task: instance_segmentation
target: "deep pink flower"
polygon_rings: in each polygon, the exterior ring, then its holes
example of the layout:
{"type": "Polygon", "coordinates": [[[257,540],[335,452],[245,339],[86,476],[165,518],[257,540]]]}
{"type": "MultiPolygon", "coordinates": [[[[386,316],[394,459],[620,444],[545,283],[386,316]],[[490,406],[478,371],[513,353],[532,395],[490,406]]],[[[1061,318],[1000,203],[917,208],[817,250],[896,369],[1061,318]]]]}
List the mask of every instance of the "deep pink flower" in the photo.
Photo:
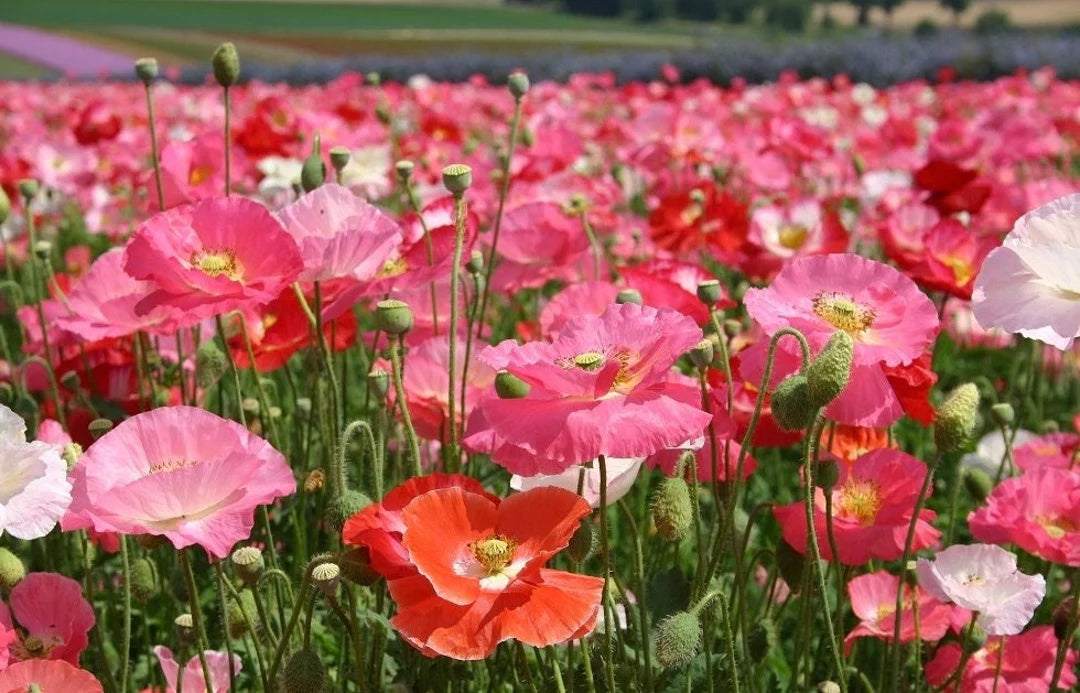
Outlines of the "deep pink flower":
{"type": "Polygon", "coordinates": [[[125,250],[124,268],[133,278],[150,281],[157,288],[135,305],[136,314],[145,315],[160,306],[168,306],[185,312],[184,324],[192,324],[213,315],[271,301],[296,280],[304,265],[297,245],[277,220],[262,205],[242,197],[233,196],[228,198],[213,198],[174,208],[154,216],[139,226],[125,250]]]}
{"type": "MultiPolygon", "coordinates": [[[[230,689],[230,680],[229,657],[226,652],[208,651],[203,652],[209,667],[213,692],[227,693],[230,689]]],[[[197,654],[189,659],[184,668],[182,680],[182,690],[187,693],[206,693],[207,687],[200,659],[197,654]]],[[[166,693],[175,693],[178,687],[177,682],[180,674],[179,665],[175,660],[173,652],[168,648],[160,645],[153,648],[154,653],[157,657],[166,681],[166,693]]],[[[243,668],[240,656],[232,655],[234,672],[238,672],[243,668]]]]}
{"type": "MultiPolygon", "coordinates": [[[[996,690],[1013,693],[1044,693],[1048,690],[1053,674],[1058,643],[1051,626],[1038,626],[1017,635],[989,639],[983,647],[971,655],[960,678],[960,685],[945,689],[950,693],[992,693],[995,689],[995,679],[1000,656],[1001,660],[1000,674],[996,690]]],[[[938,648],[932,660],[925,665],[926,681],[933,686],[941,686],[953,675],[960,663],[961,655],[960,646],[954,642],[938,648]]],[[[1077,651],[1069,647],[1058,685],[1061,690],[1071,690],[1077,683],[1076,671],[1077,651]]]]}
{"type": "Polygon", "coordinates": [[[479,359],[498,371],[505,369],[531,386],[527,397],[503,400],[492,393],[481,399],[469,422],[464,444],[471,450],[490,453],[494,461],[523,476],[557,473],[603,454],[614,457],[645,456],[699,436],[711,418],[685,389],[674,385],[669,375],[676,360],[701,340],[701,331],[690,319],[672,310],[625,304],[611,306],[600,315],[585,314],[565,325],[553,343],[531,342],[521,346],[510,340],[482,351],[479,359]]]}
{"type": "Polygon", "coordinates": [[[77,666],[81,654],[88,645],[88,634],[96,621],[94,611],[83,595],[81,586],[77,581],[56,573],[33,572],[28,574],[13,588],[9,597],[11,615],[6,608],[0,605],[0,623],[9,629],[13,628],[12,615],[24,634],[11,645],[11,655],[15,660],[40,659],[60,659],[77,666]]]}
{"type": "Polygon", "coordinates": [[[1044,467],[1067,469],[1080,469],[1080,434],[1065,432],[1059,432],[1044,435],[1034,438],[1015,448],[1013,455],[1017,466],[1026,471],[1030,471],[1044,467]]]}
{"type": "MultiPolygon", "coordinates": [[[[216,557],[226,557],[234,544],[250,536],[256,507],[295,492],[295,479],[283,455],[244,427],[198,408],[179,406],[159,408],[127,419],[96,441],[81,458],[73,473],[73,514],[80,514],[95,530],[166,536],[178,550],[197,543],[216,557]]],[[[64,520],[65,529],[82,524],[70,516],[64,520]]]]}
{"type": "MultiPolygon", "coordinates": [[[[895,623],[895,609],[899,577],[882,570],[853,577],[847,585],[852,610],[861,621],[844,639],[845,649],[849,652],[858,637],[875,637],[889,642],[893,639],[895,623]]],[[[905,590],[901,620],[900,642],[905,643],[915,640],[915,608],[917,603],[920,639],[926,641],[935,641],[941,639],[951,627],[962,627],[970,618],[969,612],[936,599],[920,587],[905,586],[905,590]]]]}
{"type": "Polygon", "coordinates": [[[99,681],[90,673],[61,660],[31,659],[13,664],[0,672],[0,691],[7,693],[25,693],[36,690],[46,693],[103,693],[103,688],[99,681]]]}

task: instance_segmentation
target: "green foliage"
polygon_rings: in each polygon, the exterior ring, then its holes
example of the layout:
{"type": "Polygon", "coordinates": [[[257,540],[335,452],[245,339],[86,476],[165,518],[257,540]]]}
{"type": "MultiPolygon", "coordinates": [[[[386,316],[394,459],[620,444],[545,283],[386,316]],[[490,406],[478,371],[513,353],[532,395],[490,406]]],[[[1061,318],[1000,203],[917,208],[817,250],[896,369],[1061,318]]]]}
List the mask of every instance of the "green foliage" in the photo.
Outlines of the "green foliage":
{"type": "Polygon", "coordinates": [[[912,33],[919,38],[927,38],[936,35],[939,31],[939,26],[932,18],[922,18],[915,26],[912,33]]]}
{"type": "Polygon", "coordinates": [[[572,13],[606,17],[612,17],[619,16],[623,9],[621,0],[565,0],[564,4],[567,10],[572,13]]]}
{"type": "Polygon", "coordinates": [[[809,0],[770,0],[766,6],[765,15],[765,21],[767,25],[792,32],[800,32],[804,31],[810,18],[811,6],[809,0]]]}
{"type": "Polygon", "coordinates": [[[983,35],[988,35],[998,33],[1003,33],[1012,30],[1013,26],[1009,14],[1005,11],[994,9],[990,9],[980,14],[976,20],[974,27],[974,31],[978,34],[983,35]]]}

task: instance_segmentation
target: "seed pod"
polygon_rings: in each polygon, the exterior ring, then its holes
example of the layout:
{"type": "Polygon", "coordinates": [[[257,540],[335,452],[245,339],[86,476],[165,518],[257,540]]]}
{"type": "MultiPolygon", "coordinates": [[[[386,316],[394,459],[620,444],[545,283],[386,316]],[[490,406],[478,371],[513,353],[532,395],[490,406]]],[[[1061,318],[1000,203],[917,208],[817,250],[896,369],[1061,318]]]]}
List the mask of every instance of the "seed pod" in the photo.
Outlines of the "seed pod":
{"type": "Polygon", "coordinates": [[[319,655],[311,649],[306,648],[297,651],[290,656],[284,668],[283,675],[283,693],[320,693],[325,689],[327,682],[327,671],[319,655]]]}
{"type": "Polygon", "coordinates": [[[412,329],[414,320],[412,312],[407,303],[397,300],[388,299],[376,303],[376,321],[379,328],[388,334],[395,335],[401,335],[412,329]]]}
{"type": "Polygon", "coordinates": [[[472,180],[472,168],[463,164],[452,164],[443,168],[442,173],[442,179],[444,187],[455,196],[461,196],[471,186],[472,180]]]}

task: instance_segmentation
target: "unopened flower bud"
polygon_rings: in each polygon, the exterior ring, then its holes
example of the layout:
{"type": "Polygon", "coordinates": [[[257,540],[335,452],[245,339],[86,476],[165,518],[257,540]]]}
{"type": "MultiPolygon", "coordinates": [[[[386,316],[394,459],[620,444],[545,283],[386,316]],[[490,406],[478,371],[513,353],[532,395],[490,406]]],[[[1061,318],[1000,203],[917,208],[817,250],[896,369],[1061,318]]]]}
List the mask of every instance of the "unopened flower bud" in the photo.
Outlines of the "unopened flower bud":
{"type": "Polygon", "coordinates": [[[389,299],[378,302],[376,306],[376,321],[378,328],[390,335],[401,335],[407,332],[412,328],[414,320],[412,311],[407,303],[397,300],[389,299]]]}
{"type": "Polygon", "coordinates": [[[134,67],[134,71],[136,76],[144,85],[148,86],[157,78],[159,71],[158,61],[152,57],[143,57],[135,60],[134,67]]]}
{"type": "Polygon", "coordinates": [[[681,541],[689,532],[693,517],[693,510],[689,487],[682,477],[668,477],[663,480],[652,497],[651,508],[654,520],[658,533],[664,538],[670,541],[681,541]]]}
{"type": "Polygon", "coordinates": [[[522,380],[508,371],[502,370],[496,374],[495,383],[496,392],[501,399],[513,399],[524,398],[529,394],[531,387],[528,383],[522,380]]]}
{"type": "Polygon", "coordinates": [[[722,290],[719,281],[715,279],[711,279],[699,283],[696,290],[697,296],[701,302],[710,307],[719,301],[722,295],[722,290]]]}
{"type": "Polygon", "coordinates": [[[708,339],[703,339],[689,351],[690,359],[698,370],[704,371],[709,367],[713,360],[714,354],[714,348],[712,342],[708,339]]]}
{"type": "Polygon", "coordinates": [[[312,570],[311,577],[315,586],[328,596],[332,596],[338,584],[341,573],[340,567],[336,563],[330,562],[326,562],[315,566],[312,570]]]}
{"type": "Polygon", "coordinates": [[[689,664],[697,654],[701,644],[701,625],[697,616],[689,612],[679,612],[669,616],[660,622],[654,632],[657,660],[664,669],[680,668],[689,664]]]}
{"type": "Polygon", "coordinates": [[[255,614],[257,613],[254,598],[254,593],[250,591],[244,591],[239,594],[239,601],[230,599],[226,615],[226,624],[230,639],[240,639],[249,631],[249,624],[254,624],[255,614]]]}
{"type": "Polygon", "coordinates": [[[839,479],[839,466],[835,461],[829,460],[819,460],[816,467],[815,478],[815,485],[822,489],[826,493],[830,493],[839,479]]]}
{"type": "Polygon", "coordinates": [[[993,482],[987,473],[981,469],[974,468],[969,468],[964,471],[963,480],[964,486],[971,497],[978,503],[983,502],[989,495],[993,488],[993,482]]]}
{"type": "Polygon", "coordinates": [[[747,646],[751,659],[754,663],[759,664],[771,653],[777,650],[778,644],[777,629],[774,621],[768,617],[757,622],[747,635],[747,646]]]}
{"type": "Polygon", "coordinates": [[[514,71],[508,76],[507,83],[508,88],[512,95],[517,100],[522,99],[528,91],[530,87],[530,82],[526,73],[519,71],[514,71]]]}
{"type": "Polygon", "coordinates": [[[328,502],[326,519],[328,525],[335,534],[340,533],[346,521],[351,517],[370,505],[372,501],[369,497],[357,490],[347,490],[338,497],[328,502]]]}
{"type": "Polygon", "coordinates": [[[336,146],[330,149],[329,154],[331,165],[338,174],[347,166],[351,158],[351,154],[348,148],[341,146],[336,146]]]}
{"type": "Polygon", "coordinates": [[[318,188],[325,182],[326,176],[326,169],[325,164],[321,156],[318,152],[313,152],[304,160],[301,170],[300,180],[302,189],[306,192],[310,192],[318,188]]]}
{"type": "Polygon", "coordinates": [[[132,596],[140,603],[147,603],[158,592],[158,576],[155,564],[149,559],[141,556],[131,563],[131,588],[132,596]]]}
{"type": "Polygon", "coordinates": [[[28,201],[36,197],[41,187],[36,179],[23,179],[18,182],[18,188],[23,199],[28,201]]]}
{"type": "Polygon", "coordinates": [[[1015,419],[1015,413],[1011,404],[1007,403],[996,403],[991,408],[991,414],[994,420],[998,425],[1005,426],[1011,425],[1015,419]]]}
{"type": "Polygon", "coordinates": [[[987,639],[987,635],[982,628],[976,628],[972,629],[965,629],[966,635],[962,644],[965,649],[970,652],[975,652],[982,648],[986,643],[987,639]]]}
{"type": "Polygon", "coordinates": [[[786,431],[798,431],[806,429],[812,423],[816,409],[811,403],[807,378],[800,374],[787,377],[778,384],[771,397],[771,405],[772,413],[780,428],[786,431]]]}
{"type": "MultiPolygon", "coordinates": [[[[483,271],[484,263],[483,254],[478,250],[473,250],[465,266],[468,272],[472,275],[477,276],[483,271]]],[[[477,277],[481,279],[483,277],[477,277]]]]}
{"type": "Polygon", "coordinates": [[[214,52],[212,58],[212,67],[215,78],[219,85],[225,88],[232,86],[237,82],[240,71],[240,61],[237,49],[232,42],[224,42],[214,52]]]}
{"type": "Polygon", "coordinates": [[[382,368],[376,367],[369,372],[368,377],[369,385],[380,398],[384,399],[387,397],[389,389],[389,373],[382,368]]]}
{"type": "Polygon", "coordinates": [[[305,648],[293,653],[286,662],[283,672],[282,684],[284,693],[305,693],[320,692],[326,689],[328,679],[326,669],[320,656],[313,649],[305,648]]]}
{"type": "Polygon", "coordinates": [[[11,209],[11,204],[10,199],[2,187],[0,187],[0,224],[4,224],[10,215],[11,209]]]}
{"type": "Polygon", "coordinates": [[[582,564],[592,553],[595,547],[596,539],[596,534],[594,525],[592,521],[586,518],[582,520],[577,529],[571,537],[567,549],[569,556],[575,561],[582,564]]]}
{"type": "Polygon", "coordinates": [[[736,319],[725,319],[722,324],[725,334],[729,337],[735,337],[743,331],[743,326],[742,322],[736,319]]]}
{"type": "Polygon", "coordinates": [[[414,170],[414,162],[407,160],[398,160],[395,165],[395,170],[398,177],[402,182],[407,182],[411,177],[414,170]]]}
{"type": "Polygon", "coordinates": [[[811,405],[814,409],[827,405],[840,395],[849,382],[853,356],[854,342],[850,334],[840,329],[833,334],[816,358],[808,366],[805,373],[808,388],[807,392],[811,405]]]}
{"type": "Polygon", "coordinates": [[[452,164],[442,168],[442,180],[444,187],[456,197],[460,197],[471,186],[472,180],[472,168],[463,164],[452,164]]]}
{"type": "Polygon", "coordinates": [[[934,441],[939,450],[943,452],[951,452],[961,448],[972,438],[980,396],[975,384],[968,383],[958,387],[951,392],[939,409],[934,425],[934,441]]]}
{"type": "Polygon", "coordinates": [[[9,593],[25,576],[26,573],[24,564],[16,555],[6,548],[0,547],[0,586],[4,591],[9,593]]]}
{"type": "Polygon", "coordinates": [[[642,305],[643,300],[639,291],[632,288],[619,289],[614,302],[617,304],[625,304],[630,303],[638,305],[642,305]]]}
{"type": "Polygon", "coordinates": [[[95,441],[110,431],[113,427],[113,423],[108,419],[102,418],[98,418],[91,421],[88,426],[88,430],[95,441]]]}
{"type": "Polygon", "coordinates": [[[196,383],[199,388],[205,390],[214,385],[225,373],[228,368],[228,360],[226,355],[218,345],[216,340],[210,339],[201,343],[196,352],[196,383]]]}
{"type": "Polygon", "coordinates": [[[232,552],[230,559],[234,572],[247,587],[255,587],[264,570],[265,564],[261,551],[253,546],[246,546],[237,549],[232,552]]]}

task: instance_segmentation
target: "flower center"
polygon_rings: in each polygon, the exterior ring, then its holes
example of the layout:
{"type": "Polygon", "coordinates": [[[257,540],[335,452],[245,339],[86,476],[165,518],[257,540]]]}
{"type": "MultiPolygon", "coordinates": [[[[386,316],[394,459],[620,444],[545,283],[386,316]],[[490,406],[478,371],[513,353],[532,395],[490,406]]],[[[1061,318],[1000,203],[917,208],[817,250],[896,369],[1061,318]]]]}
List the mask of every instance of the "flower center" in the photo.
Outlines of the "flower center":
{"type": "Polygon", "coordinates": [[[204,248],[192,254],[191,264],[209,277],[224,276],[234,281],[238,281],[241,276],[241,268],[233,250],[209,250],[204,248]]]}
{"type": "Polygon", "coordinates": [[[876,317],[875,311],[871,308],[855,301],[849,296],[841,293],[833,292],[819,292],[813,300],[813,310],[818,316],[838,329],[842,330],[855,335],[871,327],[876,317]]]}
{"type": "Polygon", "coordinates": [[[513,559],[517,545],[515,541],[503,535],[494,535],[488,538],[474,542],[469,545],[476,559],[490,575],[498,574],[506,568],[513,559]]]}
{"type": "Polygon", "coordinates": [[[54,636],[43,638],[36,635],[28,635],[12,646],[12,653],[20,660],[24,660],[38,658],[48,658],[52,650],[63,642],[61,638],[54,636]]]}
{"type": "Polygon", "coordinates": [[[805,242],[809,233],[808,229],[799,225],[786,225],[780,229],[778,241],[784,247],[793,250],[799,249],[805,242]]]}
{"type": "Polygon", "coordinates": [[[940,258],[940,261],[952,270],[957,286],[964,286],[970,282],[975,274],[975,267],[969,262],[963,258],[955,256],[949,255],[940,258]]]}
{"type": "Polygon", "coordinates": [[[405,273],[408,269],[408,262],[402,257],[388,259],[378,273],[378,278],[385,278],[398,276],[405,273]]]}
{"type": "Polygon", "coordinates": [[[979,585],[984,584],[986,580],[983,576],[973,573],[968,573],[961,581],[961,585],[968,586],[974,584],[979,585]]]}
{"type": "Polygon", "coordinates": [[[193,460],[189,460],[180,458],[182,459],[171,460],[149,464],[148,474],[157,474],[195,466],[197,462],[193,460]]]}
{"type": "Polygon", "coordinates": [[[197,186],[209,179],[213,172],[212,168],[205,166],[198,166],[191,169],[189,176],[189,185],[193,186],[197,186]]]}
{"type": "Polygon", "coordinates": [[[861,480],[849,480],[840,491],[839,508],[845,518],[864,526],[873,524],[881,506],[881,497],[880,490],[877,484],[871,481],[861,480]]]}
{"type": "Polygon", "coordinates": [[[1056,516],[1043,516],[1041,515],[1036,518],[1037,523],[1042,527],[1048,536],[1055,540],[1063,538],[1065,534],[1076,532],[1078,527],[1068,518],[1056,516]]]}
{"type": "Polygon", "coordinates": [[[591,371],[599,369],[604,364],[604,356],[601,352],[595,351],[581,353],[572,358],[573,365],[585,371],[591,371]]]}

